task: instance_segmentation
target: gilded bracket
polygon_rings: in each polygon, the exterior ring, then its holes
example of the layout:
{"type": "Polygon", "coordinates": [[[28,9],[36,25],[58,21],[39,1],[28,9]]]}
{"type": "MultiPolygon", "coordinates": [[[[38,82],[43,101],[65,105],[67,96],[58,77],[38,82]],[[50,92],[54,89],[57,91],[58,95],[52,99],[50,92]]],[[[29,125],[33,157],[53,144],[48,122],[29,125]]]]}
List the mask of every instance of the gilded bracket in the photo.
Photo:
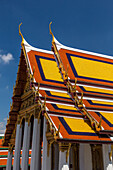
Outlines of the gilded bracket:
{"type": "Polygon", "coordinates": [[[62,152],[66,151],[66,162],[67,162],[69,154],[70,149],[71,147],[71,143],[59,143],[59,150],[62,152]]]}

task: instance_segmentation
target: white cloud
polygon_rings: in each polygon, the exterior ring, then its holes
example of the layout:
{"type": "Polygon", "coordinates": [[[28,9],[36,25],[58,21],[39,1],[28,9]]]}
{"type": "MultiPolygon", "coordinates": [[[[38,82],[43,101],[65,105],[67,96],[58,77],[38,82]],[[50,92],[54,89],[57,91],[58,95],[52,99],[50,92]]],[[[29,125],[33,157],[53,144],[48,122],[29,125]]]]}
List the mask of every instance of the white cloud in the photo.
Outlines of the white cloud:
{"type": "Polygon", "coordinates": [[[0,61],[6,64],[9,64],[10,61],[14,59],[12,54],[10,53],[6,54],[5,56],[5,54],[1,55],[3,54],[0,54],[0,61]]]}
{"type": "Polygon", "coordinates": [[[0,122],[0,134],[4,134],[5,132],[7,120],[7,118],[4,118],[2,122],[0,122]]]}

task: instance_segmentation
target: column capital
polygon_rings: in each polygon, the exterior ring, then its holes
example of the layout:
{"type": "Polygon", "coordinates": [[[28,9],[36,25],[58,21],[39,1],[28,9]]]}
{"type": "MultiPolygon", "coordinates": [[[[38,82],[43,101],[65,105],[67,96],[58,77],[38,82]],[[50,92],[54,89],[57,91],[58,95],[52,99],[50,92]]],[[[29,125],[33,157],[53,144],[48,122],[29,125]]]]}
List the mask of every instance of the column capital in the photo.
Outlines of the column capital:
{"type": "Polygon", "coordinates": [[[20,124],[21,123],[21,119],[20,115],[18,115],[17,122],[17,124],[20,124]]]}
{"type": "Polygon", "coordinates": [[[13,144],[9,143],[8,142],[9,148],[8,149],[10,153],[12,153],[14,146],[13,144]]]}
{"type": "Polygon", "coordinates": [[[28,122],[29,120],[29,115],[26,111],[25,116],[25,122],[28,122]]]}
{"type": "Polygon", "coordinates": [[[37,105],[39,106],[35,108],[34,113],[34,118],[38,119],[38,123],[39,122],[40,116],[42,110],[41,109],[41,105],[37,105]]]}
{"type": "Polygon", "coordinates": [[[59,150],[62,152],[66,151],[66,162],[67,162],[69,154],[70,149],[71,147],[71,143],[59,143],[59,150]]]}

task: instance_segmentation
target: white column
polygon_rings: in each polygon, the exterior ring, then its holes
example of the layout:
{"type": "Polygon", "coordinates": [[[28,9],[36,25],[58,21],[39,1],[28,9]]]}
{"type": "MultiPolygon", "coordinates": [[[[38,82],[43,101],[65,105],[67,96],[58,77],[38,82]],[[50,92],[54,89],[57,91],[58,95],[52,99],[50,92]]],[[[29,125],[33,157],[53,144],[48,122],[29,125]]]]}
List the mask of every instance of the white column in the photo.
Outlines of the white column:
{"type": "Polygon", "coordinates": [[[40,168],[40,155],[41,157],[40,152],[40,120],[38,124],[38,120],[36,117],[34,120],[33,134],[32,145],[31,163],[30,170],[39,170],[40,168]]]}
{"type": "Polygon", "coordinates": [[[46,134],[47,128],[46,119],[44,116],[44,120],[43,133],[43,152],[42,165],[42,170],[51,170],[51,147],[49,151],[49,156],[47,156],[47,143],[46,134]]]}
{"type": "Polygon", "coordinates": [[[67,151],[61,152],[63,151],[59,151],[59,170],[69,170],[69,157],[68,155],[67,162],[66,161],[66,155],[67,151]]]}
{"type": "Polygon", "coordinates": [[[15,150],[14,159],[13,170],[20,170],[20,159],[21,145],[22,131],[22,127],[20,127],[20,124],[17,124],[16,133],[16,137],[15,146],[15,150]]]}
{"type": "Polygon", "coordinates": [[[109,154],[111,150],[111,145],[105,144],[102,145],[103,155],[104,169],[105,170],[113,170],[112,159],[110,161],[109,157],[109,154]]]}
{"type": "Polygon", "coordinates": [[[92,170],[92,161],[91,148],[89,144],[80,144],[79,154],[79,158],[80,162],[79,160],[80,166],[80,170],[92,170]]]}
{"type": "Polygon", "coordinates": [[[7,163],[6,170],[11,170],[12,165],[12,161],[13,151],[12,149],[14,148],[10,148],[12,146],[10,145],[9,145],[9,149],[8,154],[7,163]]]}
{"type": "Polygon", "coordinates": [[[22,153],[22,162],[21,166],[22,170],[27,170],[28,168],[29,155],[29,151],[30,139],[30,129],[31,123],[28,127],[28,123],[29,122],[25,121],[24,134],[23,144],[22,153]]]}

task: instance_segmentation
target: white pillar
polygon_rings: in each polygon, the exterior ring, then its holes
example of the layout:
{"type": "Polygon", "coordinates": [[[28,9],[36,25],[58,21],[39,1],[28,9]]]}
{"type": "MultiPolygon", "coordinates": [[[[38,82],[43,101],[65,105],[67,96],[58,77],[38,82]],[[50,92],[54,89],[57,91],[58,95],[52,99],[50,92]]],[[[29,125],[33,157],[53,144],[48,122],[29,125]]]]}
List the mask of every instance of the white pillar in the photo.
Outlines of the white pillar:
{"type": "Polygon", "coordinates": [[[12,145],[10,143],[9,148],[8,154],[7,163],[6,170],[11,170],[12,164],[12,160],[13,152],[13,148],[11,147],[12,145]]]}
{"type": "Polygon", "coordinates": [[[22,162],[21,166],[22,170],[27,170],[28,168],[29,156],[29,152],[30,138],[30,129],[31,123],[28,127],[28,123],[29,122],[25,121],[24,134],[23,144],[22,153],[22,162]]]}
{"type": "Polygon", "coordinates": [[[38,124],[38,120],[36,117],[34,120],[33,134],[32,145],[31,163],[30,170],[36,170],[40,169],[40,159],[41,155],[40,154],[40,120],[38,124]]]}
{"type": "Polygon", "coordinates": [[[20,159],[21,145],[22,131],[22,127],[20,127],[20,124],[17,124],[16,133],[16,137],[15,146],[15,150],[14,159],[13,170],[20,170],[20,159]]]}
{"type": "Polygon", "coordinates": [[[69,170],[69,157],[68,155],[67,162],[66,161],[66,155],[67,151],[62,151],[64,152],[60,151],[59,152],[59,170],[69,170]]]}
{"type": "Polygon", "coordinates": [[[79,155],[80,170],[92,170],[92,159],[91,148],[89,144],[80,144],[79,155]]]}
{"type": "Polygon", "coordinates": [[[105,144],[102,145],[103,155],[103,160],[104,166],[104,170],[113,170],[112,160],[109,159],[109,154],[111,150],[111,145],[105,144]]]}
{"type": "Polygon", "coordinates": [[[47,128],[46,119],[44,116],[44,121],[43,125],[44,123],[43,130],[43,152],[42,165],[42,170],[51,170],[51,147],[49,151],[49,156],[47,156],[47,143],[46,134],[47,128]]]}

